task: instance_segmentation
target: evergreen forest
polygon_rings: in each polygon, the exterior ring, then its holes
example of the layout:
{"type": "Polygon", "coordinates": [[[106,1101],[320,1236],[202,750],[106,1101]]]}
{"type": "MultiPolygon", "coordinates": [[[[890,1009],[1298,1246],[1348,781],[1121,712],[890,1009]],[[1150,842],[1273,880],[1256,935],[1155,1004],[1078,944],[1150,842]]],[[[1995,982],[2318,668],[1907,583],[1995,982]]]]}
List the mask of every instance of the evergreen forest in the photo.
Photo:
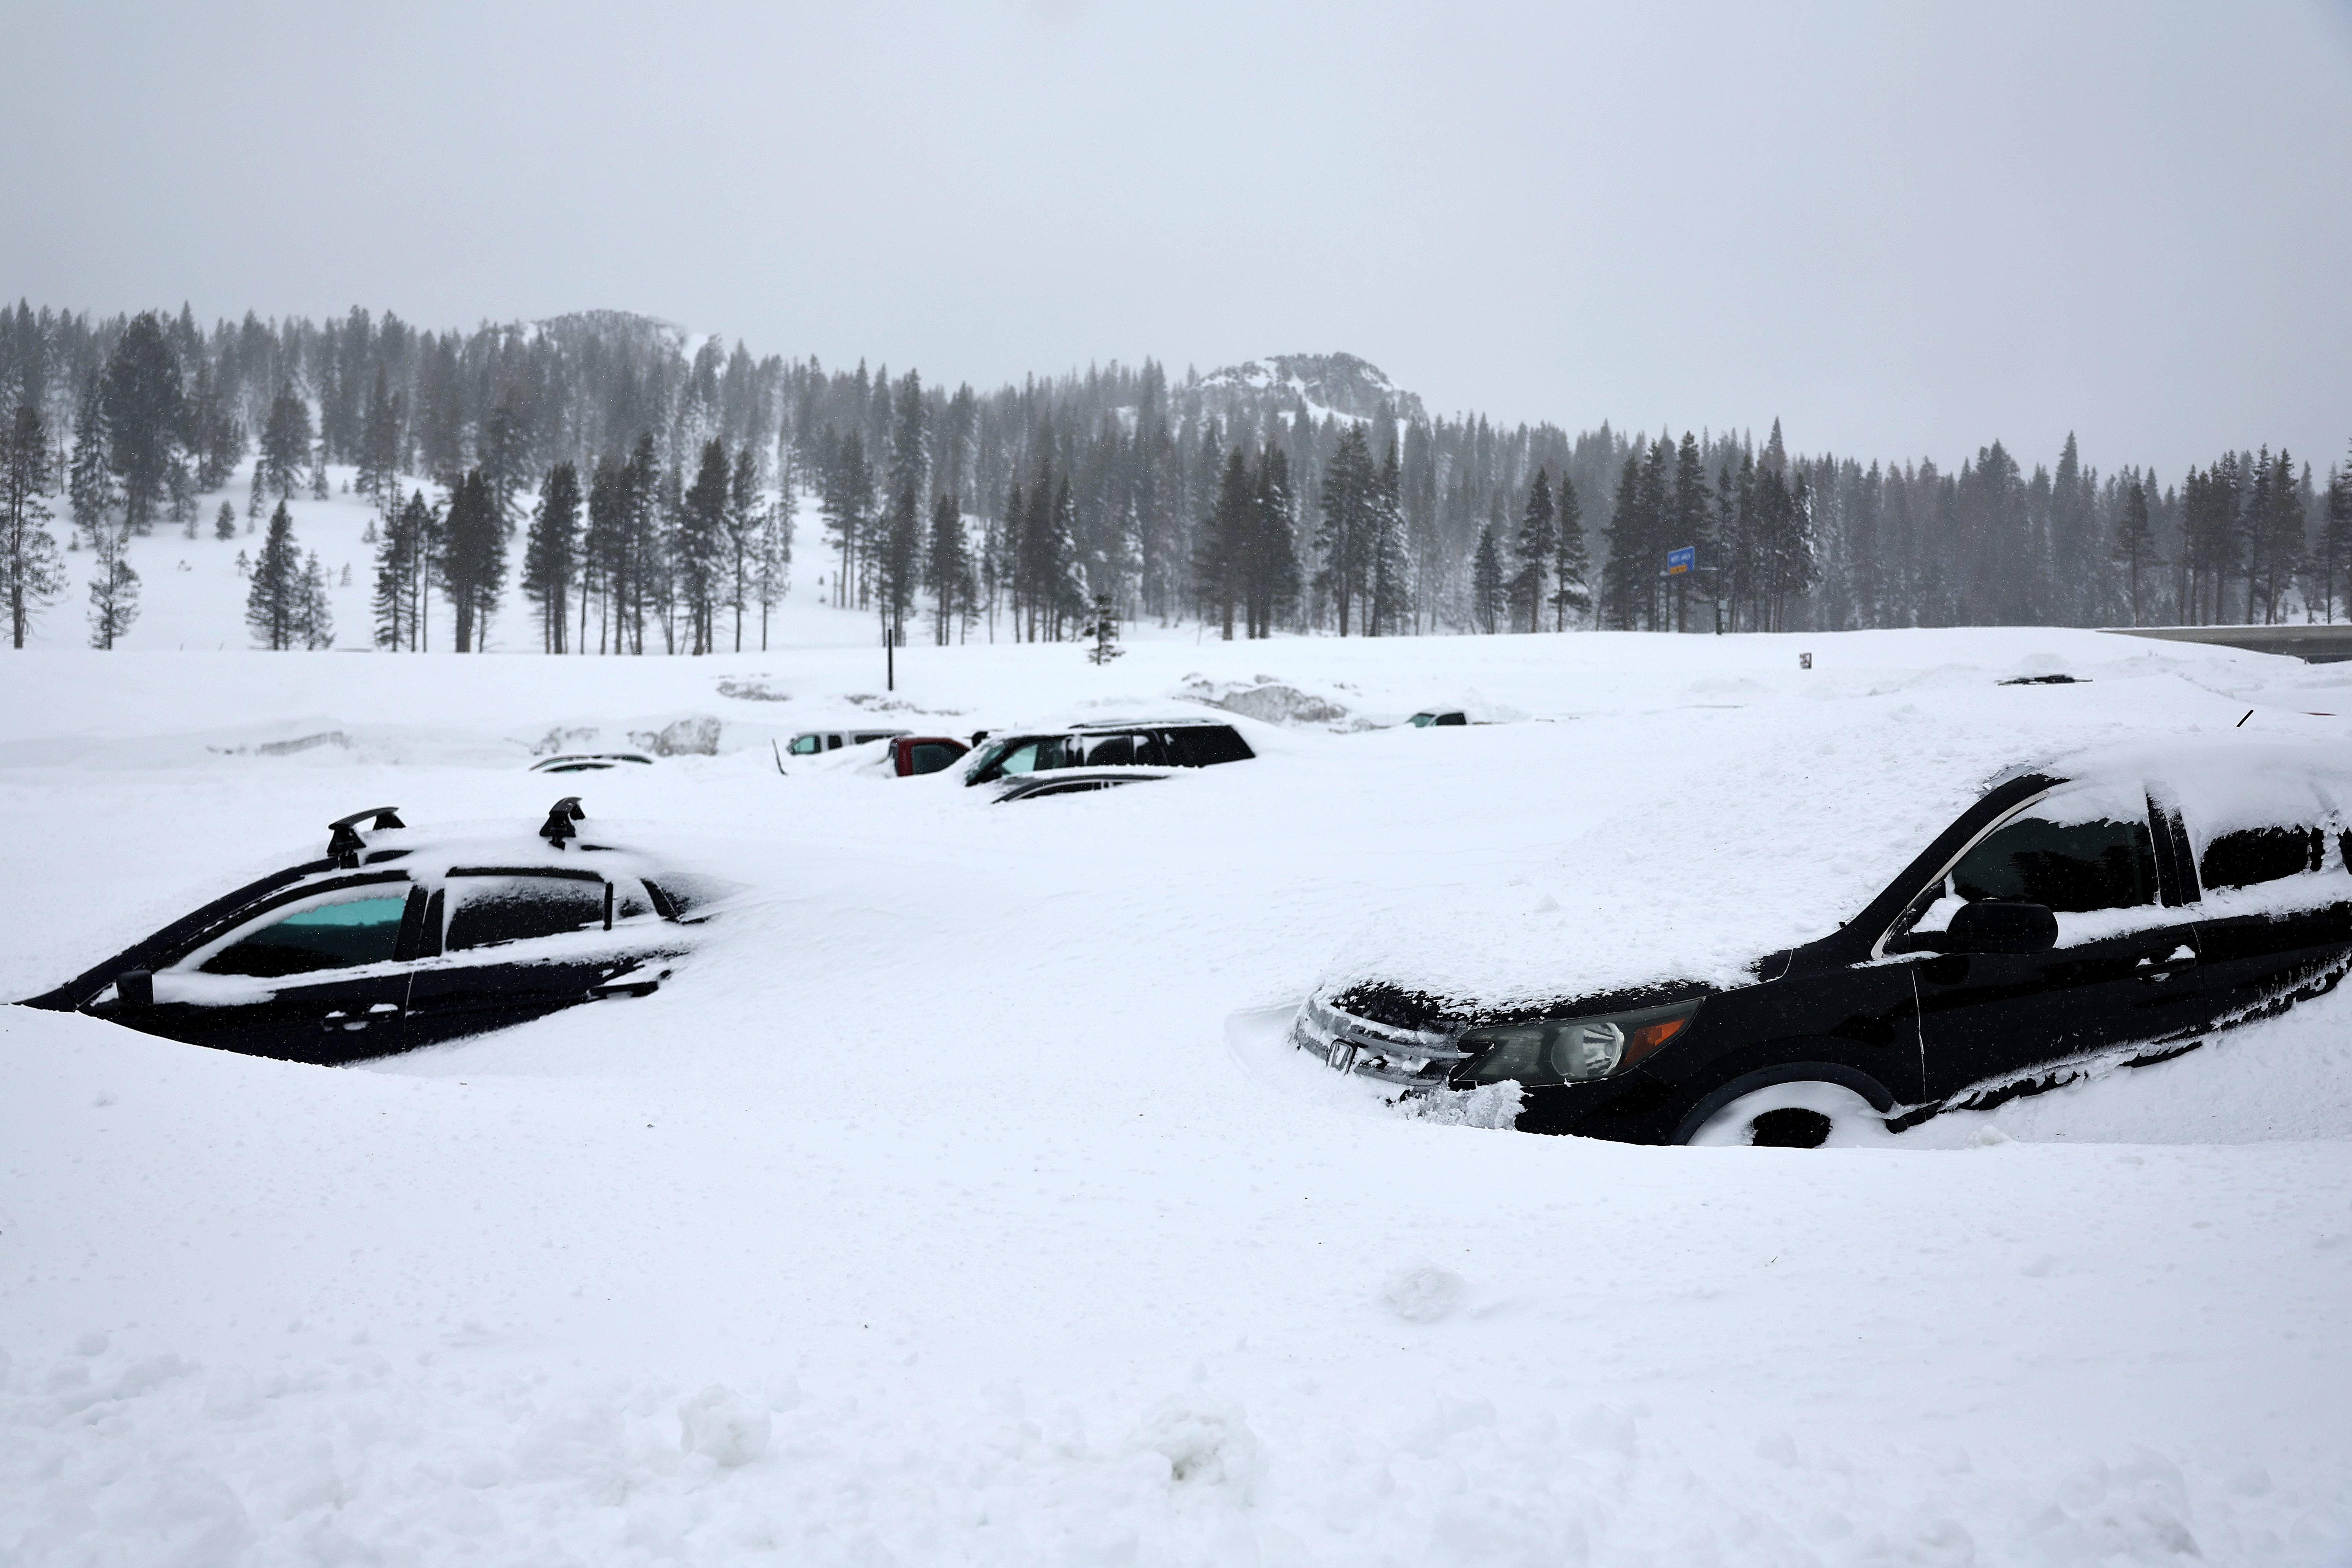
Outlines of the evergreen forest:
{"type": "Polygon", "coordinates": [[[2057,454],[2020,456],[1994,438],[1958,461],[1795,450],[1780,430],[1577,430],[1437,414],[1349,354],[1285,356],[1209,373],[1113,364],[981,391],[903,372],[774,357],[619,311],[439,332],[354,307],[343,319],[197,321],[189,309],[107,319],[23,303],[0,312],[0,580],[15,637],[72,589],[59,535],[87,562],[91,644],[110,647],[138,613],[125,541],[163,528],[231,539],[244,517],[270,519],[246,616],[261,647],[329,644],[320,564],[293,539],[284,503],[343,484],[374,504],[373,641],[392,651],[429,646],[430,610],[453,626],[458,652],[487,647],[511,585],[529,606],[529,627],[503,627],[498,646],[572,654],[696,653],[760,646],[788,586],[871,613],[898,638],[1051,640],[1090,637],[1100,605],[1125,622],[1195,623],[1222,636],[1844,629],[1952,625],[2177,625],[2337,618],[2352,601],[2352,466],[2282,449],[2223,450],[2185,473],[2093,466],[2070,436],[2057,454]],[[1668,574],[1667,552],[1688,549],[1690,570],[1668,574]]]}

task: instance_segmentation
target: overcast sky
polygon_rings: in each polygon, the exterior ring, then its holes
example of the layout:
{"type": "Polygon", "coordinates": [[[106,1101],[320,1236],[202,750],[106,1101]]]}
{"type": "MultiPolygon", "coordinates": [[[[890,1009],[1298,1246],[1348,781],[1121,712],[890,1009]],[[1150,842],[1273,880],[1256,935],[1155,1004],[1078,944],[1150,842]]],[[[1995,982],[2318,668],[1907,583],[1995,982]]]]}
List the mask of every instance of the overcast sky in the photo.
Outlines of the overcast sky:
{"type": "Polygon", "coordinates": [[[1442,409],[1563,425],[1785,426],[1796,447],[1953,461],[1999,437],[2032,463],[2079,431],[2088,461],[2177,468],[2229,447],[2283,442],[2326,468],[2352,438],[2352,0],[2236,4],[1393,5],[1010,0],[913,4],[184,5],[47,0],[11,16],[0,118],[0,289],[60,307],[328,315],[358,302],[436,328],[612,306],[783,352],[979,384],[1143,355],[1204,369],[1274,352],[1354,351],[1442,409]]]}

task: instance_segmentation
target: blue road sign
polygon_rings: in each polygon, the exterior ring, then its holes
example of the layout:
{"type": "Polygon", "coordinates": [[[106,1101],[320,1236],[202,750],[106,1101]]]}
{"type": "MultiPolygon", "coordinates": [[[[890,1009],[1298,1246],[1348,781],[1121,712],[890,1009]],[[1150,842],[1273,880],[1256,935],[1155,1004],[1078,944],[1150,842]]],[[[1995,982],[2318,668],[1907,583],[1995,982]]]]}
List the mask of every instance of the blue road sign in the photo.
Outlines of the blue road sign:
{"type": "Polygon", "coordinates": [[[1666,574],[1670,575],[1688,574],[1695,569],[1695,547],[1684,547],[1671,550],[1666,554],[1666,574]]]}

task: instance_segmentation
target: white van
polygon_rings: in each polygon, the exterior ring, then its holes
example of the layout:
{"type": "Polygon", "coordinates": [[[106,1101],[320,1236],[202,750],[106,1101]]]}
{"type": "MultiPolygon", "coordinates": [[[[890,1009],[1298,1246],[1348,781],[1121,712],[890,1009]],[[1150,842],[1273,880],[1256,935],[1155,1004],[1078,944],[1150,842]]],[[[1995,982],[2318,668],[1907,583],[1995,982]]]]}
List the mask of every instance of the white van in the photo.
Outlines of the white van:
{"type": "Polygon", "coordinates": [[[803,732],[794,736],[787,748],[789,754],[800,756],[911,734],[910,731],[904,729],[862,729],[858,730],[824,731],[803,732]]]}

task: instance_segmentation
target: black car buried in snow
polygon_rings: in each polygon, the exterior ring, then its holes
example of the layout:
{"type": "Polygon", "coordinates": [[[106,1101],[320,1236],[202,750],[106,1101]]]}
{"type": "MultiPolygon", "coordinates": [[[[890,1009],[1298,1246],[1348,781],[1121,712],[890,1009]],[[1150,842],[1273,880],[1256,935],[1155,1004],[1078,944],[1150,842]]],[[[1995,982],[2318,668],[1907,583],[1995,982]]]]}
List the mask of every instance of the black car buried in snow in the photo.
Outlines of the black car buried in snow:
{"type": "Polygon", "coordinates": [[[1050,731],[1018,731],[989,736],[962,765],[966,785],[989,784],[1011,777],[1078,768],[1156,770],[1204,767],[1255,758],[1255,753],[1233,724],[1214,720],[1186,718],[1156,721],[1091,722],[1050,731]]]}
{"type": "Polygon", "coordinates": [[[1896,1133],[1950,1108],[1982,1109],[2118,1065],[2139,1066],[2191,1051],[2210,1035],[2335,987],[2352,961],[2352,757],[2343,749],[2186,743],[2015,771],[1994,782],[1869,902],[1818,939],[1756,959],[1742,984],[1673,982],[1492,1005],[1362,972],[1335,975],[1302,1005],[1290,1037],[1331,1064],[1416,1095],[1518,1084],[1517,1129],[1651,1143],[1727,1142],[1811,1147],[1828,1141],[1842,1118],[1896,1133]]]}
{"type": "Polygon", "coordinates": [[[626,850],[581,841],[577,824],[586,820],[576,797],[565,797],[538,832],[437,839],[406,830],[394,807],[373,808],[333,822],[326,856],[274,873],[212,901],[26,1005],[83,1014],[150,1034],[252,1055],[326,1065],[372,1058],[512,1026],[580,1003],[652,993],[690,945],[689,905],[702,883],[663,871],[626,850]]]}

